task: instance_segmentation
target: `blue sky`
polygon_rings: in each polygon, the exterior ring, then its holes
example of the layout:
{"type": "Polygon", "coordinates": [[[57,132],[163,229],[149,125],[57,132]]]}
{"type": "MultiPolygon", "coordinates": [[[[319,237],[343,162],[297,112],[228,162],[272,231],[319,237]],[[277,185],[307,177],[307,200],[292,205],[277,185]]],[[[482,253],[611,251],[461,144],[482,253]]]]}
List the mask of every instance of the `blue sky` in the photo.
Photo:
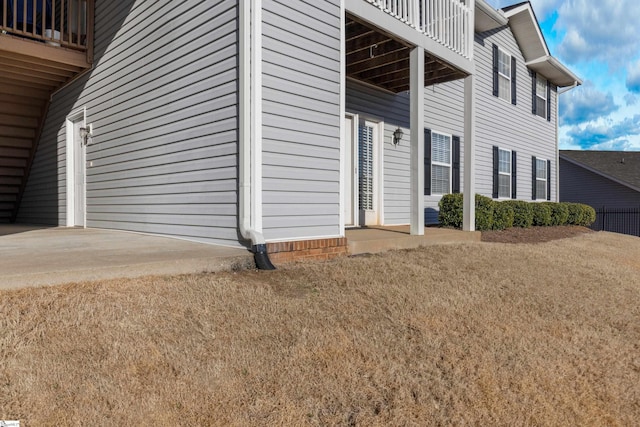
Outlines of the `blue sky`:
{"type": "MultiPolygon", "coordinates": [[[[613,150],[640,151],[640,0],[530,0],[552,55],[561,61],[583,80],[583,85],[562,95],[560,99],[560,148],[582,150],[613,150]]],[[[521,2],[518,0],[486,0],[493,6],[498,8],[521,2]]]]}

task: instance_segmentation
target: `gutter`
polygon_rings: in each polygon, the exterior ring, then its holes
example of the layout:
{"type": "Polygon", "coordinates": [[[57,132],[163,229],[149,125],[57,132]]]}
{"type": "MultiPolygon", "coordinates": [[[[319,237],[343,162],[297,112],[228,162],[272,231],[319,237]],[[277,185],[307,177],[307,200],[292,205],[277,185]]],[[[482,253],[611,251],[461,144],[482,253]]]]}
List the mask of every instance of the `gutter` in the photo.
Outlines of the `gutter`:
{"type": "Polygon", "coordinates": [[[261,179],[261,174],[257,172],[261,159],[261,145],[260,136],[255,125],[260,125],[261,111],[256,107],[261,101],[261,97],[256,96],[256,90],[252,91],[252,70],[255,83],[259,82],[256,76],[261,75],[259,56],[261,48],[261,33],[252,26],[252,20],[257,26],[261,21],[261,1],[252,2],[253,8],[245,1],[239,2],[239,48],[240,52],[239,71],[239,125],[238,142],[239,190],[238,199],[239,231],[243,239],[250,241],[257,269],[270,270],[275,269],[268,256],[264,237],[261,231],[261,190],[257,186],[261,179]],[[252,32],[254,36],[252,41],[252,32]]]}

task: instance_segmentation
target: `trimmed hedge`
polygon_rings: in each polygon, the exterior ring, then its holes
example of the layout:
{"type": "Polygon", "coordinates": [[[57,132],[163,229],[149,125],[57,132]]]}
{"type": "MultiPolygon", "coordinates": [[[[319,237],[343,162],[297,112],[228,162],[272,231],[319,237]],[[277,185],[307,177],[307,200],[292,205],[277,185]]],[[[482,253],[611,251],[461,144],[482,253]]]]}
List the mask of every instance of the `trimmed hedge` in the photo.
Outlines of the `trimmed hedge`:
{"type": "Polygon", "coordinates": [[[494,202],[491,198],[477,194],[475,196],[475,227],[477,231],[482,231],[491,230],[494,220],[494,202]]]}
{"type": "Polygon", "coordinates": [[[528,228],[532,226],[533,222],[533,209],[532,204],[525,201],[519,200],[506,200],[499,203],[505,204],[509,206],[513,209],[514,214],[513,225],[515,227],[528,228]]]}
{"type": "Polygon", "coordinates": [[[587,227],[591,226],[595,221],[596,219],[596,213],[594,208],[588,205],[584,204],[580,204],[580,205],[582,209],[582,217],[579,225],[587,227]]]}
{"type": "MultiPolygon", "coordinates": [[[[561,202],[562,203],[550,202],[531,203],[519,200],[496,201],[488,197],[475,194],[475,227],[477,231],[496,230],[502,230],[513,226],[527,228],[533,225],[542,226],[579,225],[588,227],[596,220],[596,211],[590,206],[585,204],[561,202]]],[[[443,226],[461,229],[463,224],[463,194],[447,194],[442,197],[439,203],[439,222],[443,226]]]]}
{"type": "Polygon", "coordinates": [[[567,223],[569,225],[581,225],[583,217],[584,210],[581,204],[577,203],[562,202],[566,204],[568,212],[567,223]]]}
{"type": "Polygon", "coordinates": [[[551,210],[551,221],[550,225],[555,226],[566,225],[568,220],[569,212],[568,208],[564,203],[547,202],[543,203],[548,206],[551,210]]]}
{"type": "Polygon", "coordinates": [[[501,202],[493,202],[493,221],[492,230],[502,230],[513,227],[515,213],[513,207],[505,201],[501,202]]]}
{"type": "Polygon", "coordinates": [[[551,213],[552,215],[551,208],[545,203],[532,203],[533,217],[533,226],[551,226],[551,213]]]}
{"type": "Polygon", "coordinates": [[[439,202],[439,213],[438,218],[441,225],[461,229],[463,224],[463,194],[457,193],[459,194],[448,194],[443,196],[439,202]]]}

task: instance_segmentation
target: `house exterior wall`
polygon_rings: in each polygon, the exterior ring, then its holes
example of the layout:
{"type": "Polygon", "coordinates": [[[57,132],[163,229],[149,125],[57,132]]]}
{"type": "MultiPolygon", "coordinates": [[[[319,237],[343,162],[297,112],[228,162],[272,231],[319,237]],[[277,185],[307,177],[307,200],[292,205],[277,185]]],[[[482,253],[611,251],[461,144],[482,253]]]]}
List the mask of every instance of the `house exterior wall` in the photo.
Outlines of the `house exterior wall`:
{"type": "Polygon", "coordinates": [[[636,208],[640,206],[640,193],[630,188],[620,184],[572,163],[561,158],[560,161],[560,201],[567,202],[575,202],[587,204],[597,209],[604,207],[609,208],[636,208]]]}
{"type": "Polygon", "coordinates": [[[238,13],[236,0],[212,2],[186,3],[163,1],[153,3],[131,0],[122,2],[97,2],[95,20],[95,65],[91,73],[54,95],[19,214],[19,221],[66,225],[66,117],[75,109],[86,107],[87,123],[93,123],[93,141],[87,148],[86,194],[87,200],[87,226],[161,234],[210,243],[238,246],[237,223],[237,39],[238,13]]]}
{"type": "Polygon", "coordinates": [[[340,236],[340,184],[341,74],[341,30],[340,1],[326,0],[316,2],[263,0],[262,52],[263,82],[262,170],[263,230],[266,241],[306,239],[340,236]]]}
{"type": "Polygon", "coordinates": [[[557,168],[556,123],[557,91],[551,90],[551,122],[532,113],[532,79],[517,43],[509,27],[505,27],[498,30],[476,35],[475,39],[476,89],[476,192],[491,198],[493,190],[493,168],[492,147],[497,146],[503,149],[515,150],[517,154],[517,199],[532,200],[532,156],[551,161],[551,200],[556,202],[556,172],[557,168]],[[493,95],[492,48],[493,43],[505,50],[516,58],[517,106],[493,95]]]}

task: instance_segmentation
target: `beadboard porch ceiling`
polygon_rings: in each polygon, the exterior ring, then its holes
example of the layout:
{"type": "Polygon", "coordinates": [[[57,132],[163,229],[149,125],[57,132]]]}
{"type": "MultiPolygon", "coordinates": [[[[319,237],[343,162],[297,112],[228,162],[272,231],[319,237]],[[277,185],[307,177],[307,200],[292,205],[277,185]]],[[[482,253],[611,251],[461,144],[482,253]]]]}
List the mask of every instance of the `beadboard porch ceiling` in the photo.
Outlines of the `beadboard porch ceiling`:
{"type": "MultiPolygon", "coordinates": [[[[369,24],[360,20],[353,16],[347,14],[346,21],[346,72],[347,76],[358,80],[395,93],[408,91],[410,87],[410,52],[413,47],[405,42],[394,38],[369,24]]],[[[425,52],[425,86],[430,86],[436,84],[464,78],[465,74],[440,59],[425,52]]]]}

